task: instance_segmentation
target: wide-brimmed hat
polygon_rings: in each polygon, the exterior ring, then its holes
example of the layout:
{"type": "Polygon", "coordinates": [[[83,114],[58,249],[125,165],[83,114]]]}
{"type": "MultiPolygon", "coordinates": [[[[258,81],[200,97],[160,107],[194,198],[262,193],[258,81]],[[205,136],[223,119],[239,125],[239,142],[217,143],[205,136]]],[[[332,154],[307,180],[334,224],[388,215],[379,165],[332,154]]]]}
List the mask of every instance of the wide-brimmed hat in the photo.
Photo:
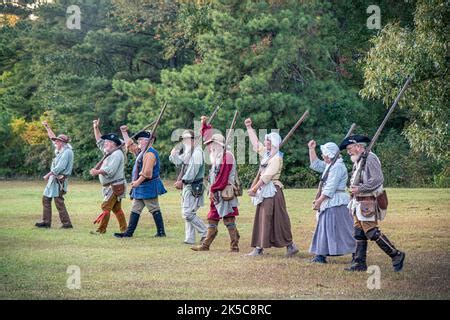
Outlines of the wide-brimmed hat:
{"type": "Polygon", "coordinates": [[[346,149],[347,146],[352,144],[359,143],[370,143],[371,141],[372,140],[368,137],[363,135],[352,135],[343,140],[339,146],[339,149],[342,150],[346,149]]]}
{"type": "Polygon", "coordinates": [[[120,146],[122,143],[122,141],[117,134],[111,133],[100,136],[102,137],[100,138],[104,140],[109,140],[114,142],[117,146],[120,146]]]}
{"type": "Polygon", "coordinates": [[[205,145],[207,145],[213,142],[214,142],[222,146],[225,146],[225,139],[223,135],[221,134],[214,134],[210,139],[204,142],[205,145]]]}
{"type": "Polygon", "coordinates": [[[54,140],[58,140],[64,143],[68,143],[70,140],[70,139],[67,135],[63,134],[61,134],[59,135],[55,137],[51,138],[51,140],[56,141],[54,140]]]}

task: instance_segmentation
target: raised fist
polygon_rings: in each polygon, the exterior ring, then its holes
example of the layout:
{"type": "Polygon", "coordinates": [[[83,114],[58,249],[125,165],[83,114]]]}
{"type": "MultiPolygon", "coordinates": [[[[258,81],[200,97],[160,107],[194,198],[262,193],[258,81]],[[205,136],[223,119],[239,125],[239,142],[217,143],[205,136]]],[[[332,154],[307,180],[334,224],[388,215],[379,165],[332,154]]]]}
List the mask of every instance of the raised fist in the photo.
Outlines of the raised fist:
{"type": "Polygon", "coordinates": [[[127,132],[128,130],[128,126],[124,125],[122,125],[121,127],[120,125],[120,130],[123,132],[127,132]]]}
{"type": "Polygon", "coordinates": [[[310,149],[314,149],[316,148],[316,144],[317,145],[315,140],[310,140],[308,143],[308,148],[310,149]]]}
{"type": "Polygon", "coordinates": [[[99,118],[95,120],[93,120],[93,126],[94,128],[98,128],[100,124],[100,119],[99,118]]]}
{"type": "Polygon", "coordinates": [[[247,118],[244,122],[245,126],[247,127],[251,127],[252,125],[252,120],[249,118],[247,118]]]}
{"type": "Polygon", "coordinates": [[[47,121],[43,121],[42,124],[45,126],[43,127],[48,127],[48,122],[47,121]]]}
{"type": "Polygon", "coordinates": [[[201,123],[204,124],[207,122],[208,118],[207,116],[202,115],[200,119],[201,119],[201,123]]]}

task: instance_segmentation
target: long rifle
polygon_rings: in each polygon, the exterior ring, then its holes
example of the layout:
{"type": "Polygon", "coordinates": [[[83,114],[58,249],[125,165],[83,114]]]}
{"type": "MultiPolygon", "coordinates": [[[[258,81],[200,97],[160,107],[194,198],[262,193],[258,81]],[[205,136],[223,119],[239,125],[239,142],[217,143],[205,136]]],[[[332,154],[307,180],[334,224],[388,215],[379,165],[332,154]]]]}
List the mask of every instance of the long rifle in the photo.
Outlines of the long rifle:
{"type": "MultiPolygon", "coordinates": [[[[323,188],[324,185],[328,178],[331,168],[336,162],[339,157],[340,153],[341,152],[338,152],[333,159],[329,166],[327,170],[323,175],[320,180],[317,193],[315,199],[317,200],[321,195],[323,188]]],[[[344,138],[344,140],[350,136],[354,130],[357,124],[353,123],[347,133],[344,138]]]]}
{"type": "Polygon", "coordinates": [[[361,156],[361,164],[357,170],[354,176],[355,178],[352,182],[352,186],[357,186],[360,184],[362,171],[364,168],[366,163],[367,157],[371,151],[374,145],[378,139],[384,127],[388,120],[398,103],[400,99],[409,85],[412,79],[412,74],[407,79],[399,93],[393,103],[383,120],[381,124],[378,128],[369,145],[361,156]]]}
{"type": "Polygon", "coordinates": [[[124,145],[122,142],[121,145],[115,148],[109,152],[104,155],[100,161],[96,164],[94,168],[97,170],[99,170],[101,167],[106,158],[107,158],[111,155],[116,151],[122,149],[122,148],[124,145]]]}
{"type": "MultiPolygon", "coordinates": [[[[177,181],[181,180],[181,179],[184,174],[184,169],[186,165],[186,163],[188,163],[195,149],[201,141],[202,138],[200,137],[195,141],[193,149],[191,150],[191,154],[188,160],[183,162],[181,166],[180,171],[177,177],[177,181]]],[[[209,118],[208,119],[206,124],[209,125],[210,125],[216,116],[218,112],[222,105],[222,103],[216,107],[209,118]]]]}
{"type": "Polygon", "coordinates": [[[225,145],[224,152],[226,152],[226,148],[227,146],[230,142],[231,137],[235,126],[238,114],[238,110],[236,110],[233,117],[232,122],[228,131],[227,136],[225,140],[225,145]]]}
{"type": "Polygon", "coordinates": [[[152,139],[154,139],[156,131],[158,127],[162,117],[165,111],[167,106],[167,102],[164,102],[164,104],[157,119],[156,120],[151,131],[150,136],[147,141],[144,148],[141,150],[142,156],[137,160],[141,163],[142,163],[144,156],[145,153],[149,147],[150,143],[151,143],[152,139]]]}
{"type": "MultiPolygon", "coordinates": [[[[299,119],[282,141],[277,149],[281,149],[282,145],[283,147],[287,142],[292,136],[296,130],[309,114],[309,110],[306,110],[302,116],[299,119]]],[[[273,158],[274,157],[276,153],[274,153],[263,163],[262,161],[256,176],[253,181],[251,187],[252,188],[256,185],[259,179],[262,169],[262,167],[268,164],[269,160],[273,158]]]]}
{"type": "Polygon", "coordinates": [[[208,119],[207,121],[207,125],[211,124],[214,119],[216,116],[223,103],[220,104],[216,107],[211,115],[208,119]]]}
{"type": "Polygon", "coordinates": [[[145,131],[149,129],[149,128],[155,124],[156,120],[154,120],[151,122],[143,128],[142,129],[138,131],[130,137],[130,139],[134,139],[135,136],[139,133],[143,131],[145,131]]]}
{"type": "MultiPolygon", "coordinates": [[[[122,144],[111,151],[103,156],[101,160],[96,164],[94,168],[98,170],[101,166],[107,157],[109,157],[111,154],[120,149],[124,146],[123,142],[122,144]]],[[[143,128],[130,137],[130,139],[134,139],[134,138],[138,133],[146,130],[156,123],[156,121],[154,120],[143,128]]]]}

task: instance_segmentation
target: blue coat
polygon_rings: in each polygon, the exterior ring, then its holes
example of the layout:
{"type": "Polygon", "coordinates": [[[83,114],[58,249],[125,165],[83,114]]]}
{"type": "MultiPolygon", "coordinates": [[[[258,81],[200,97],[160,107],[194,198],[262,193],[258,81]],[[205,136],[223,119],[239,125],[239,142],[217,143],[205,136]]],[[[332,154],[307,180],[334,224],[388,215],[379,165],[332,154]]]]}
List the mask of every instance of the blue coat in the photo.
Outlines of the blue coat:
{"type": "MultiPolygon", "coordinates": [[[[158,153],[152,146],[146,152],[151,152],[155,155],[156,161],[152,173],[152,178],[141,183],[137,188],[133,188],[130,196],[134,199],[152,199],[157,197],[167,192],[160,178],[160,161],[158,153]]],[[[139,161],[139,156],[138,156],[133,167],[132,176],[134,181],[135,181],[142,169],[142,161],[139,161]]]]}

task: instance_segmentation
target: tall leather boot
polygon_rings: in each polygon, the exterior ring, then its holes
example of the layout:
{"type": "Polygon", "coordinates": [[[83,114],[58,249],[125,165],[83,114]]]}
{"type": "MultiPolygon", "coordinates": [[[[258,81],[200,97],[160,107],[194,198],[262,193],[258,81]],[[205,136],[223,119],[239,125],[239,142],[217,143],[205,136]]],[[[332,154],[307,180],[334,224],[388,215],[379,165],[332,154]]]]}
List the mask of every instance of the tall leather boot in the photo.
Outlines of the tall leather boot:
{"type": "Polygon", "coordinates": [[[43,213],[43,218],[42,222],[38,222],[34,225],[39,228],[50,228],[51,226],[52,212],[52,208],[51,204],[52,198],[51,198],[44,196],[42,197],[43,213]]]}
{"type": "Polygon", "coordinates": [[[130,216],[130,218],[127,230],[123,233],[114,233],[114,236],[118,238],[131,237],[132,237],[137,226],[140,216],[140,214],[133,212],[132,212],[130,216]]]}
{"type": "Polygon", "coordinates": [[[235,217],[229,218],[224,218],[224,223],[226,226],[228,230],[230,238],[230,248],[229,252],[239,252],[239,248],[238,244],[239,244],[240,235],[237,229],[235,222],[235,217]]]}
{"type": "Polygon", "coordinates": [[[159,210],[152,213],[153,217],[157,230],[156,235],[155,233],[154,237],[166,237],[164,226],[164,223],[161,211],[160,212],[159,210]]]}
{"type": "Polygon", "coordinates": [[[208,220],[209,225],[208,226],[207,233],[206,237],[201,244],[197,246],[191,247],[192,250],[197,251],[209,251],[209,247],[216,237],[218,233],[217,227],[218,225],[218,221],[210,220],[208,220]]]}
{"type": "Polygon", "coordinates": [[[352,262],[351,266],[345,269],[347,271],[366,271],[367,269],[366,259],[367,251],[368,240],[363,230],[358,228],[354,228],[355,235],[354,235],[357,243],[356,250],[353,256],[352,262]]]}
{"type": "Polygon", "coordinates": [[[380,248],[390,257],[391,257],[394,271],[397,272],[401,271],[403,267],[404,259],[405,261],[405,253],[395,248],[395,247],[389,240],[385,235],[380,232],[379,236],[375,241],[380,248]]]}

